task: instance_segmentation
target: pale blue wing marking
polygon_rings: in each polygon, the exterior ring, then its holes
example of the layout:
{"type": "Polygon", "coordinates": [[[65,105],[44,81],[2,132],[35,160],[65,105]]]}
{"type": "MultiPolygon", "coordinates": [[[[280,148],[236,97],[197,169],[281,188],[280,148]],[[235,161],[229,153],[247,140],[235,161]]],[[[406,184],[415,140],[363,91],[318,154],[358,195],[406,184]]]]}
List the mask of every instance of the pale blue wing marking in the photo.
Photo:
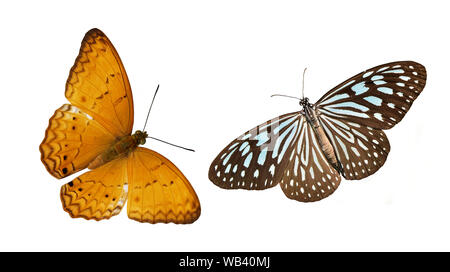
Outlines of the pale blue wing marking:
{"type": "Polygon", "coordinates": [[[367,96],[369,97],[364,97],[363,99],[374,105],[379,106],[381,106],[382,103],[382,99],[379,98],[374,96],[367,96]]]}
{"type": "Polygon", "coordinates": [[[394,70],[390,70],[382,72],[384,74],[388,73],[392,73],[401,74],[405,72],[403,69],[396,69],[394,70]]]}
{"type": "Polygon", "coordinates": [[[370,72],[366,72],[363,76],[363,78],[365,78],[371,75],[372,73],[373,75],[373,71],[368,71],[370,72]]]}
{"type": "Polygon", "coordinates": [[[369,118],[369,116],[367,114],[353,111],[349,110],[343,109],[327,108],[328,111],[333,112],[339,115],[349,115],[357,117],[365,118],[369,118]]]}
{"type": "Polygon", "coordinates": [[[295,116],[283,122],[277,127],[273,130],[273,133],[276,134],[287,125],[290,123],[291,123],[296,119],[299,117],[295,116]]]}
{"type": "Polygon", "coordinates": [[[393,94],[393,90],[392,88],[384,87],[378,87],[377,90],[383,93],[388,94],[393,94]]]}
{"type": "Polygon", "coordinates": [[[244,167],[248,168],[252,159],[253,155],[252,151],[246,158],[244,162],[244,167]]]}
{"type": "Polygon", "coordinates": [[[263,165],[264,165],[265,159],[266,161],[268,147],[265,147],[260,153],[257,160],[258,164],[263,165]]]}
{"type": "Polygon", "coordinates": [[[265,131],[259,134],[255,137],[255,140],[258,140],[257,146],[260,146],[268,141],[269,139],[267,132],[268,131],[265,131]]]}
{"type": "MultiPolygon", "coordinates": [[[[274,150],[273,148],[272,158],[276,158],[278,155],[278,151],[281,144],[283,140],[286,136],[294,127],[294,126],[296,127],[297,122],[296,122],[283,132],[277,139],[275,143],[274,150]]],[[[289,145],[289,142],[287,141],[283,144],[288,145],[289,145]]]]}
{"type": "Polygon", "coordinates": [[[331,108],[335,108],[348,107],[357,109],[361,111],[365,112],[369,110],[370,109],[362,105],[358,104],[354,102],[342,102],[344,103],[340,103],[331,105],[324,107],[330,110],[331,108]]]}
{"type": "Polygon", "coordinates": [[[348,94],[344,93],[342,94],[338,94],[322,102],[322,104],[328,104],[336,101],[339,100],[351,97],[348,94]]]}
{"type": "Polygon", "coordinates": [[[358,83],[351,87],[352,90],[354,91],[356,95],[359,95],[368,91],[369,89],[370,88],[365,86],[365,82],[361,82],[359,83],[358,83]]]}

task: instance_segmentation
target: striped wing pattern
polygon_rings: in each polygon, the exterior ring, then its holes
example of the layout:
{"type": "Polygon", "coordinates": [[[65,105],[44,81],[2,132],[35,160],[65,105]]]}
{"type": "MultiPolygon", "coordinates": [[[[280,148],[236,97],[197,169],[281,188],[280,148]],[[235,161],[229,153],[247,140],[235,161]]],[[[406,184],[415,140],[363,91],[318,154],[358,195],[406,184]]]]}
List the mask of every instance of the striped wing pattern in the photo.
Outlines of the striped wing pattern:
{"type": "Polygon", "coordinates": [[[426,80],[426,72],[425,67],[418,63],[410,61],[402,61],[381,65],[365,71],[351,78],[337,86],[323,96],[316,104],[318,113],[334,118],[364,125],[369,127],[381,129],[388,129],[400,122],[415,100],[424,88],[426,80]]]}
{"type": "Polygon", "coordinates": [[[375,173],[386,161],[390,148],[390,144],[382,129],[389,129],[402,120],[414,101],[423,90],[426,80],[426,72],[425,67],[418,63],[410,61],[404,61],[385,64],[367,70],[353,77],[339,85],[323,96],[316,104],[316,110],[320,122],[332,144],[342,168],[341,174],[347,179],[361,179],[375,173]]]}
{"type": "Polygon", "coordinates": [[[293,199],[304,202],[318,201],[332,194],[339,185],[341,178],[339,174],[328,162],[321,149],[311,126],[306,120],[306,118],[302,118],[300,126],[293,141],[294,147],[289,155],[289,159],[284,170],[280,184],[283,191],[287,197],[293,199]]]}
{"type": "Polygon", "coordinates": [[[369,127],[355,123],[340,120],[323,115],[322,117],[319,117],[319,121],[328,136],[336,154],[337,158],[341,165],[342,169],[341,174],[347,179],[361,179],[375,173],[383,165],[387,158],[390,149],[390,145],[386,136],[382,130],[369,127]]]}
{"type": "Polygon", "coordinates": [[[278,117],[268,121],[245,133],[230,143],[216,158],[210,167],[209,178],[219,187],[229,189],[237,189],[260,190],[272,187],[279,183],[287,197],[304,202],[317,201],[333,193],[340,183],[341,178],[338,172],[330,165],[322,152],[312,127],[306,120],[303,112],[295,112],[278,117]]]}
{"type": "Polygon", "coordinates": [[[299,124],[304,118],[301,112],[293,112],[270,120],[248,131],[233,141],[226,147],[222,150],[212,163],[209,170],[209,178],[213,183],[222,188],[231,189],[239,189],[260,190],[272,187],[279,183],[282,174],[286,164],[286,157],[291,151],[294,145],[293,139],[298,129],[299,124]]]}

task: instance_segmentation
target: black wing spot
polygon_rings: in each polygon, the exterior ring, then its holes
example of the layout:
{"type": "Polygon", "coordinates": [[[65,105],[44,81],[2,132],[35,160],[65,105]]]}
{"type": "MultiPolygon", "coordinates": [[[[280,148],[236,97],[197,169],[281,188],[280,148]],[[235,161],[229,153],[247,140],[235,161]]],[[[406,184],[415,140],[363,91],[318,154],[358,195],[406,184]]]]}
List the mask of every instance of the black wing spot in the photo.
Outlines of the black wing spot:
{"type": "Polygon", "coordinates": [[[63,168],[62,170],[63,174],[67,174],[68,170],[67,168],[63,168]]]}
{"type": "Polygon", "coordinates": [[[73,187],[73,182],[72,181],[67,184],[71,187],[73,187]]]}
{"type": "Polygon", "coordinates": [[[67,160],[67,156],[65,154],[63,157],[63,160],[67,160]]]}

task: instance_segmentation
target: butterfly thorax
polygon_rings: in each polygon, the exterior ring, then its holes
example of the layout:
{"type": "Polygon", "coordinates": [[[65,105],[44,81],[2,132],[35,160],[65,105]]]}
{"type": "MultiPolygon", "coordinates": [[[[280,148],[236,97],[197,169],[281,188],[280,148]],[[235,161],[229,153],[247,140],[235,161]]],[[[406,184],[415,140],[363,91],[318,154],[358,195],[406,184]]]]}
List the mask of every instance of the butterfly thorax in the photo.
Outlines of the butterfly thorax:
{"type": "Polygon", "coordinates": [[[301,101],[299,102],[300,106],[304,107],[309,106],[307,107],[312,107],[314,106],[310,103],[309,102],[309,98],[305,97],[299,100],[301,101]]]}
{"type": "Polygon", "coordinates": [[[341,172],[341,167],[338,161],[332,145],[323,128],[319,123],[318,114],[315,108],[315,106],[308,102],[308,98],[304,98],[300,100],[300,105],[303,106],[303,111],[307,121],[312,127],[321,148],[324,154],[328,161],[337,171],[341,172]]]}
{"type": "Polygon", "coordinates": [[[139,145],[144,145],[148,136],[147,132],[138,130],[133,134],[124,136],[120,138],[110,147],[102,153],[95,158],[88,166],[89,169],[93,169],[98,167],[102,165],[119,157],[128,155],[132,151],[139,145]]]}

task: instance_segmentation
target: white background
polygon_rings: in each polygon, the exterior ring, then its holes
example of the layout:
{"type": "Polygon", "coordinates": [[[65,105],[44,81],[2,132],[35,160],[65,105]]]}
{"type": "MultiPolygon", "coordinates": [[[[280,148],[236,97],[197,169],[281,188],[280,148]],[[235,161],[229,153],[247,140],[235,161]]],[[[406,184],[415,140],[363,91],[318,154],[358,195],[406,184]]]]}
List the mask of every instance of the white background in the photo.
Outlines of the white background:
{"type": "Polygon", "coordinates": [[[0,250],[5,251],[335,251],[383,251],[450,250],[450,185],[448,159],[449,62],[450,58],[449,8],[444,1],[122,1],[16,1],[0,4],[1,145],[0,250]],[[139,223],[127,218],[126,210],[111,219],[98,222],[71,218],[62,208],[59,195],[60,186],[73,179],[57,180],[48,174],[40,160],[39,146],[50,117],[58,107],[67,102],[64,96],[65,83],[85,32],[94,27],[102,29],[112,41],[124,62],[132,86],[135,105],[135,129],[142,129],[148,107],[157,84],[162,84],[147,125],[150,135],[196,149],[193,153],[149,140],[145,146],[163,154],[175,163],[190,180],[201,201],[202,215],[193,225],[156,224],[139,223]],[[380,64],[401,60],[415,60],[427,68],[428,75],[426,87],[402,122],[386,133],[391,143],[391,151],[385,164],[377,173],[361,181],[343,181],[334,194],[317,203],[303,203],[287,199],[278,186],[264,191],[224,190],[212,185],[207,176],[209,165],[221,149],[243,132],[273,117],[299,109],[297,101],[284,98],[270,98],[270,94],[279,93],[300,96],[302,70],[308,66],[305,83],[306,95],[314,102],[335,85],[364,70],[380,64]]]}

